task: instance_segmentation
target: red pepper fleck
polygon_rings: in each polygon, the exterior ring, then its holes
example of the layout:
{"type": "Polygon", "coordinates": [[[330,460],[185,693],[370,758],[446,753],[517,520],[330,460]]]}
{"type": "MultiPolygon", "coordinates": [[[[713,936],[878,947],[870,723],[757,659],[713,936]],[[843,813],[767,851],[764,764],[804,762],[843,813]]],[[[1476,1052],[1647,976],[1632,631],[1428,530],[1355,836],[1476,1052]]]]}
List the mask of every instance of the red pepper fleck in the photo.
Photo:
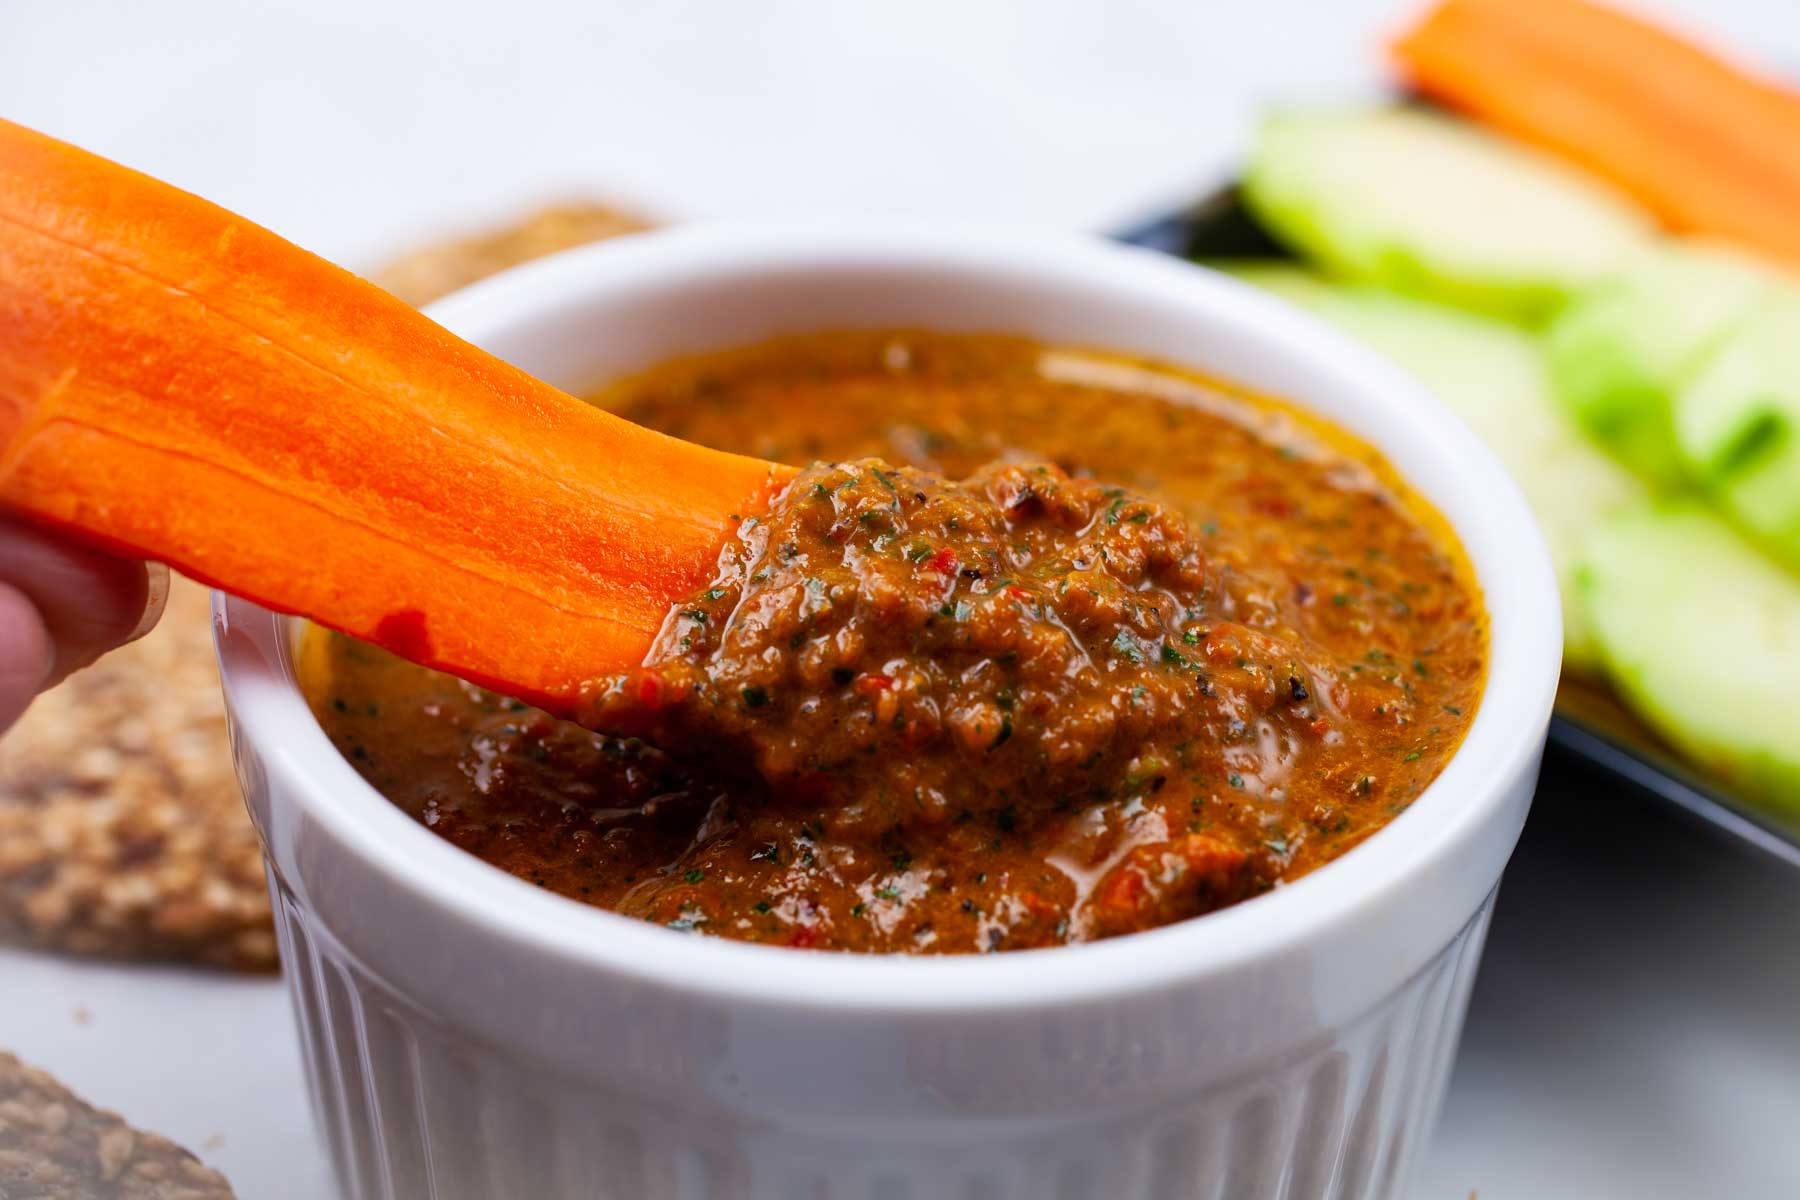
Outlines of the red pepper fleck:
{"type": "Polygon", "coordinates": [[[1018,897],[1022,907],[1026,910],[1033,921],[1041,923],[1053,923],[1064,914],[1060,905],[1037,892],[1022,892],[1018,897]]]}
{"type": "Polygon", "coordinates": [[[1093,900],[1094,907],[1106,910],[1109,915],[1127,916],[1134,913],[1145,904],[1148,897],[1148,886],[1140,866],[1134,862],[1126,862],[1104,880],[1093,900]]]}
{"type": "Polygon", "coordinates": [[[942,574],[953,574],[956,570],[956,559],[953,549],[946,547],[939,550],[923,561],[923,568],[942,574]]]}

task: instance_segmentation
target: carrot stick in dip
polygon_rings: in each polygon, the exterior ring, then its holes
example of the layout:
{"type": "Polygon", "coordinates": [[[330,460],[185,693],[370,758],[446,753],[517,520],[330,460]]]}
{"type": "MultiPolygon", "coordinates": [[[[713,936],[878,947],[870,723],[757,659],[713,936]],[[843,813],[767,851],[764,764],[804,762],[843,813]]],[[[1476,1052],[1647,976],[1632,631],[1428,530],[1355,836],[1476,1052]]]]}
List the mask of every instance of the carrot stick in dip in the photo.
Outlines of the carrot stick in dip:
{"type": "Polygon", "coordinates": [[[56,140],[0,120],[0,505],[109,548],[164,561],[199,580],[380,644],[400,655],[562,710],[585,678],[638,664],[673,602],[707,579],[729,528],[761,507],[790,470],[653,433],[581,402],[477,349],[377,288],[217,206],[56,140]]]}
{"type": "Polygon", "coordinates": [[[1580,0],[1445,0],[1392,47],[1399,66],[1422,92],[1496,127],[1587,167],[1635,195],[1673,229],[1717,235],[1794,264],[1800,259],[1800,94],[1745,72],[1702,47],[1620,12],[1580,0]]]}

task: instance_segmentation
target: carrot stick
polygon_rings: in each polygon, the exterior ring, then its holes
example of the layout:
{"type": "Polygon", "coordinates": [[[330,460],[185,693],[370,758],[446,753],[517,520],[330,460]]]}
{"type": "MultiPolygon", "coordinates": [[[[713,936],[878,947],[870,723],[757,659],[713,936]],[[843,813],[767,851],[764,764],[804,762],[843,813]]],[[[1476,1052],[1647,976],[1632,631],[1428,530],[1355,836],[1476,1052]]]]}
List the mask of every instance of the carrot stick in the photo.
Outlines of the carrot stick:
{"type": "Polygon", "coordinates": [[[565,712],[582,680],[639,662],[671,604],[706,581],[729,526],[762,507],[788,470],[658,435],[578,401],[464,342],[383,291],[214,205],[58,141],[0,120],[0,504],[105,547],[164,561],[199,580],[380,644],[411,659],[565,712]]]}
{"type": "Polygon", "coordinates": [[[1445,0],[1392,48],[1401,67],[1421,91],[1605,176],[1638,198],[1673,229],[1717,235],[1790,263],[1800,259],[1800,95],[1750,75],[1697,45],[1619,12],[1580,0],[1445,0]]]}

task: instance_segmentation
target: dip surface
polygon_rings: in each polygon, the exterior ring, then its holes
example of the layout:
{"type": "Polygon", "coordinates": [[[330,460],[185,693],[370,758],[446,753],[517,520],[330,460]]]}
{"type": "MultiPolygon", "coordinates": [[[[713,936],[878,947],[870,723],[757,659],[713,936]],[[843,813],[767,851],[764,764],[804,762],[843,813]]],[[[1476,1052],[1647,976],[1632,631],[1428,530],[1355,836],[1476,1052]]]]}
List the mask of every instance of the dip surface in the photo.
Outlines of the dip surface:
{"type": "Polygon", "coordinates": [[[301,651],[302,685],[326,732],[374,787],[442,836],[506,870],[564,894],[682,930],[791,945],[873,951],[968,952],[1048,945],[1130,932],[1205,913],[1296,877],[1352,847],[1406,807],[1452,755],[1474,714],[1485,672],[1486,618],[1450,531],[1368,447],[1295,411],[1154,365],[1008,339],[896,332],[799,338],[673,364],[617,385],[598,400],[638,421],[702,443],[807,466],[767,514],[745,514],[710,587],[673,611],[644,670],[593,685],[590,723],[636,736],[601,736],[340,636],[312,631],[301,651]]]}

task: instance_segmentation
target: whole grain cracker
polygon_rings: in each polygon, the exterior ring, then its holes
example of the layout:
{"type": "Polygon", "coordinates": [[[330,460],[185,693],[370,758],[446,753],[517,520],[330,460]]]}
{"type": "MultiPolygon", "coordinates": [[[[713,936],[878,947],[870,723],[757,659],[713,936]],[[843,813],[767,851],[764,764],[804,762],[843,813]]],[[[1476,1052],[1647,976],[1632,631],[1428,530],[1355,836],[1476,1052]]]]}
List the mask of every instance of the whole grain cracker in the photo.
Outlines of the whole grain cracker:
{"type": "Polygon", "coordinates": [[[86,955],[195,962],[246,970],[274,969],[275,946],[259,847],[233,772],[212,645],[207,590],[176,578],[161,625],[143,639],[109,655],[35,701],[22,720],[0,740],[0,935],[11,941],[86,955]]]}
{"type": "Polygon", "coordinates": [[[400,258],[372,276],[373,281],[405,301],[420,306],[499,271],[560,250],[652,227],[639,216],[608,206],[589,204],[563,204],[542,209],[518,224],[435,245],[400,258]]]}
{"type": "MultiPolygon", "coordinates": [[[[39,698],[21,721],[0,739],[0,939],[84,955],[197,963],[251,971],[272,970],[278,965],[259,851],[231,766],[205,589],[177,578],[160,628],[39,698]]],[[[648,228],[640,218],[600,204],[563,204],[542,209],[516,225],[414,252],[374,275],[375,280],[409,303],[422,304],[504,268],[571,246],[648,228]]]]}
{"type": "Polygon", "coordinates": [[[200,1162],[194,1155],[159,1135],[136,1130],[115,1114],[94,1108],[44,1072],[25,1065],[9,1054],[0,1053],[0,1196],[7,1200],[231,1200],[234,1193],[224,1177],[200,1162]]]}

